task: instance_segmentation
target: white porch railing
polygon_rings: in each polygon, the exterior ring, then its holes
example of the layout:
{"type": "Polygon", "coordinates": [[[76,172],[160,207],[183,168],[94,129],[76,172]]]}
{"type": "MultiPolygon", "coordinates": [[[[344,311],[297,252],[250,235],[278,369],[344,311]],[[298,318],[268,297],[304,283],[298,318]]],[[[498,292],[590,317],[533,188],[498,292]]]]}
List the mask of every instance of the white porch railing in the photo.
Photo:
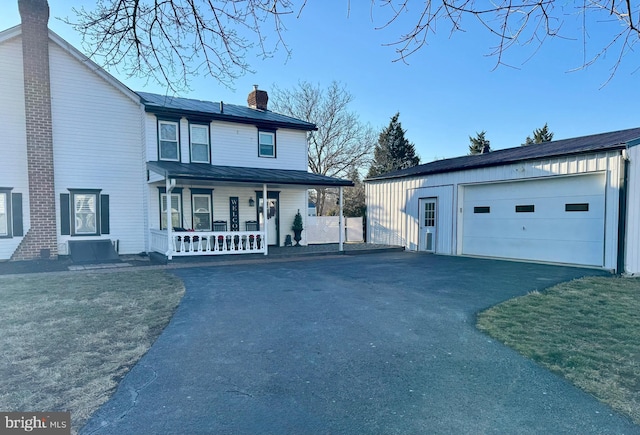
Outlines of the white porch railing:
{"type": "MultiPolygon", "coordinates": [[[[199,231],[195,232],[189,231],[172,231],[171,235],[172,247],[172,256],[222,255],[265,253],[265,241],[264,232],[260,231],[206,232],[199,231]]],[[[168,251],[168,240],[166,231],[150,229],[151,250],[165,255],[168,251]]]]}

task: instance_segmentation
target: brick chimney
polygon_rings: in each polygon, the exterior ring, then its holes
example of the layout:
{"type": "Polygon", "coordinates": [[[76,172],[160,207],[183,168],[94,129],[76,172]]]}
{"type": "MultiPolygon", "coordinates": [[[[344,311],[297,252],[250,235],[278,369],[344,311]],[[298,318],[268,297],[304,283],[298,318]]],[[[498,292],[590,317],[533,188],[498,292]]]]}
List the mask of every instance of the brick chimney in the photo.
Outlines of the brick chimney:
{"type": "Polygon", "coordinates": [[[29,190],[30,228],[11,259],[20,260],[57,257],[57,237],[55,203],[53,147],[49,62],[49,46],[48,29],[49,9],[47,0],[17,0],[21,17],[26,132],[29,190]]]}
{"type": "Polygon", "coordinates": [[[260,90],[258,89],[258,85],[254,85],[254,90],[249,93],[247,100],[248,106],[253,109],[267,110],[268,99],[268,95],[266,91],[260,90]]]}

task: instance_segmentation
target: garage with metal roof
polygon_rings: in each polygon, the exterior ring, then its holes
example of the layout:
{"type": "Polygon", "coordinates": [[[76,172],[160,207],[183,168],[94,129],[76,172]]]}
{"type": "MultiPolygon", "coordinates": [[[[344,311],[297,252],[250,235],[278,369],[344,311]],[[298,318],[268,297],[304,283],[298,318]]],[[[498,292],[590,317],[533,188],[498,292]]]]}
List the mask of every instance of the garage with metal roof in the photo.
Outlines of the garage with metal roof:
{"type": "Polygon", "coordinates": [[[640,136],[640,128],[632,129],[561,140],[436,161],[370,178],[366,182],[368,240],[373,243],[402,244],[407,250],[422,251],[450,255],[464,255],[595,267],[618,272],[634,274],[640,272],[638,247],[639,233],[638,164],[640,136]]]}

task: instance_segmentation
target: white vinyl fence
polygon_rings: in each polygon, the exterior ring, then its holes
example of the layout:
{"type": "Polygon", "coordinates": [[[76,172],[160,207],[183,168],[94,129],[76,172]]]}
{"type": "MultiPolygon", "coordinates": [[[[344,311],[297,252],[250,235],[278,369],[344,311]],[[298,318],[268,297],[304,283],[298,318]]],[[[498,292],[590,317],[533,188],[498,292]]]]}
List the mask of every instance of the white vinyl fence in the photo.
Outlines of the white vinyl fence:
{"type": "MultiPolygon", "coordinates": [[[[307,242],[309,244],[339,243],[339,216],[308,216],[305,229],[307,242]]],[[[345,219],[345,242],[363,242],[363,217],[350,217],[345,219]]]]}

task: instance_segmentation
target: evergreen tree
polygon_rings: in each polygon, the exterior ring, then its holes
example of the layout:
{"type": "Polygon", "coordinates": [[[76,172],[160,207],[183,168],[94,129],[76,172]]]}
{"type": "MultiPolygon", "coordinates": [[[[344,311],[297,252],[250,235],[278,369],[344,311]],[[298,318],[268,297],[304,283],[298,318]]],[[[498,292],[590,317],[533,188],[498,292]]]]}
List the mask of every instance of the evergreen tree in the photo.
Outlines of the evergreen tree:
{"type": "Polygon", "coordinates": [[[354,167],[349,172],[347,178],[354,182],[354,187],[348,187],[344,188],[343,197],[344,200],[343,211],[344,216],[349,217],[357,217],[364,216],[366,208],[365,201],[365,188],[360,176],[359,171],[354,167]]]}
{"type": "Polygon", "coordinates": [[[528,135],[523,146],[534,144],[538,144],[552,141],[554,133],[549,131],[547,123],[541,128],[534,130],[533,135],[533,139],[528,135]]]}
{"type": "Polygon", "coordinates": [[[486,131],[483,131],[479,133],[476,132],[476,137],[469,136],[470,143],[469,148],[469,155],[482,154],[487,153],[491,151],[490,146],[490,141],[485,138],[486,131]]]}
{"type": "Polygon", "coordinates": [[[388,126],[380,133],[377,145],[374,150],[374,158],[371,164],[367,177],[371,177],[383,174],[389,172],[415,166],[420,163],[420,158],[416,153],[414,144],[410,143],[405,137],[405,133],[399,121],[399,112],[392,117],[388,126]]]}

